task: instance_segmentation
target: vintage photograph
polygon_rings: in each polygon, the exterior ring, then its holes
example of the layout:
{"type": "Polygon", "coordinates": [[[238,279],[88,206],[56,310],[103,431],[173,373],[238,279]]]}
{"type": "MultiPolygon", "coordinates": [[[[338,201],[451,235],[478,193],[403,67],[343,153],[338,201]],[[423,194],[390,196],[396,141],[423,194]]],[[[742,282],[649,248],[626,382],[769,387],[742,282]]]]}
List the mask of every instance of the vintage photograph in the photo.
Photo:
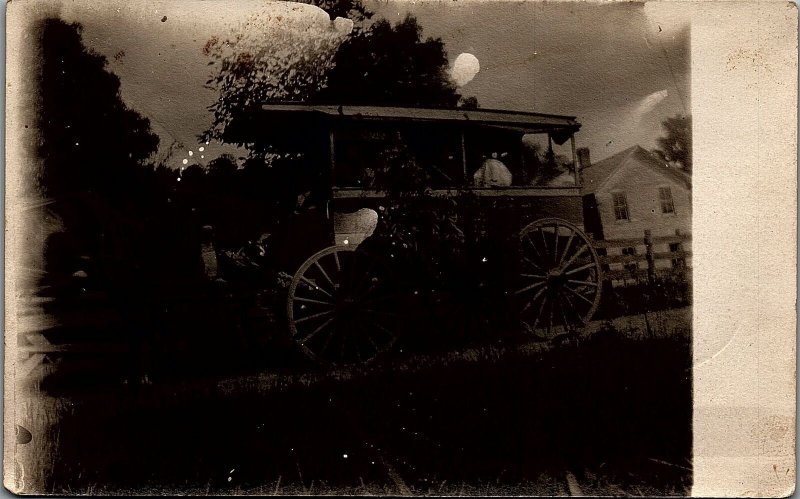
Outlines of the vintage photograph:
{"type": "Polygon", "coordinates": [[[25,88],[9,86],[7,191],[18,217],[6,254],[13,264],[7,309],[5,485],[22,494],[419,495],[686,496],[693,484],[691,25],[662,15],[652,3],[514,2],[409,2],[390,0],[251,1],[24,2],[9,4],[8,23],[24,42],[14,47],[25,88]]]}

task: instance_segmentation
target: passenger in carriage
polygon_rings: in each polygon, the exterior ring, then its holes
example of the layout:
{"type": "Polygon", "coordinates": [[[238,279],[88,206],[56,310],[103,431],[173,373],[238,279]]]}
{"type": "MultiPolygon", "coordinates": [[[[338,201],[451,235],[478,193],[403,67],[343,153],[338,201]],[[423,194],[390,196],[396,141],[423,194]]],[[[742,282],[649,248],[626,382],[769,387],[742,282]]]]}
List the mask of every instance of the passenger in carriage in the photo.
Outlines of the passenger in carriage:
{"type": "MultiPolygon", "coordinates": [[[[510,171],[502,161],[498,157],[498,152],[493,152],[490,158],[486,158],[479,169],[475,173],[473,177],[475,187],[507,187],[512,185],[512,175],[510,171]]],[[[501,156],[505,157],[505,153],[501,156]]]]}

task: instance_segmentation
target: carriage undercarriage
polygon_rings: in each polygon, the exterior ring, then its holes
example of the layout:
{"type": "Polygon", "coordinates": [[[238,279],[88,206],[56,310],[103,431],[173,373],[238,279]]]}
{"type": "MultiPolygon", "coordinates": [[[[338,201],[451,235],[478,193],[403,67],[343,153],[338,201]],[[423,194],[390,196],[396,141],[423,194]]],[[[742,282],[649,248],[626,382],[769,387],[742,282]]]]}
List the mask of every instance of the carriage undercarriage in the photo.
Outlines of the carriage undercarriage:
{"type": "Polygon", "coordinates": [[[586,324],[596,310],[600,299],[602,278],[597,255],[588,237],[573,223],[557,218],[544,218],[534,221],[519,231],[511,249],[517,256],[516,265],[490,262],[488,257],[476,253],[432,285],[427,272],[414,272],[414,255],[397,248],[386,251],[372,248],[368,240],[360,246],[352,244],[331,246],[311,255],[295,274],[289,289],[286,314],[292,336],[305,353],[317,361],[334,364],[368,361],[391,348],[414,322],[414,313],[429,310],[445,296],[463,298],[461,305],[471,304],[473,314],[482,306],[494,307],[492,313],[483,315],[538,340],[548,340],[560,335],[577,333],[586,324]],[[471,278],[453,277],[452,272],[472,273],[471,278]]]}

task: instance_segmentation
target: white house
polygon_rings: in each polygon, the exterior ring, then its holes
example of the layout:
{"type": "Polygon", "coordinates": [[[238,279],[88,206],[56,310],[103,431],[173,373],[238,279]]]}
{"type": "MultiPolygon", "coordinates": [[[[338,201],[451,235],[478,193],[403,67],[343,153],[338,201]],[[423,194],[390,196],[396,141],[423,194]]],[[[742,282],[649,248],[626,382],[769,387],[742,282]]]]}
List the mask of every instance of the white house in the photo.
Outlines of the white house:
{"type": "MultiPolygon", "coordinates": [[[[595,164],[590,164],[588,150],[582,150],[580,156],[585,226],[595,239],[611,242],[627,242],[607,249],[607,255],[641,255],[646,253],[645,231],[649,231],[652,238],[652,253],[662,257],[667,253],[681,253],[689,250],[687,241],[680,241],[682,235],[684,239],[691,236],[691,177],[682,170],[668,165],[656,155],[637,145],[620,152],[595,164]]],[[[656,270],[691,264],[681,256],[675,259],[657,258],[654,262],[656,270]]],[[[612,263],[609,270],[647,270],[647,262],[612,263]]]]}

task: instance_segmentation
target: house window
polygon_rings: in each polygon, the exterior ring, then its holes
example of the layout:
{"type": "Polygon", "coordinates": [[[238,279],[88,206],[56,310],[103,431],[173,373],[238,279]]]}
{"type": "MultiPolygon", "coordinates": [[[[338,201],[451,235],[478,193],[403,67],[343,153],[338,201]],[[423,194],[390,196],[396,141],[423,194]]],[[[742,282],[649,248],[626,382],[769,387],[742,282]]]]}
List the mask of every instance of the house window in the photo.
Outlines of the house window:
{"type": "Polygon", "coordinates": [[[673,200],[670,187],[659,187],[659,195],[662,213],[667,214],[672,214],[675,212],[673,200]]]}
{"type": "MultiPolygon", "coordinates": [[[[686,263],[685,259],[682,255],[671,260],[673,268],[681,270],[686,267],[686,263]]],[[[682,243],[669,243],[669,249],[670,253],[680,253],[682,250],[682,243]]]]}
{"type": "MultiPolygon", "coordinates": [[[[625,270],[633,274],[637,273],[638,265],[637,261],[629,261],[624,263],[625,270]]],[[[626,256],[636,256],[637,252],[635,247],[628,247],[626,248],[622,248],[622,254],[626,256]]]]}
{"type": "Polygon", "coordinates": [[[614,211],[616,220],[620,221],[625,220],[629,220],[629,215],[628,206],[625,194],[621,192],[612,194],[614,207],[614,211]]]}

